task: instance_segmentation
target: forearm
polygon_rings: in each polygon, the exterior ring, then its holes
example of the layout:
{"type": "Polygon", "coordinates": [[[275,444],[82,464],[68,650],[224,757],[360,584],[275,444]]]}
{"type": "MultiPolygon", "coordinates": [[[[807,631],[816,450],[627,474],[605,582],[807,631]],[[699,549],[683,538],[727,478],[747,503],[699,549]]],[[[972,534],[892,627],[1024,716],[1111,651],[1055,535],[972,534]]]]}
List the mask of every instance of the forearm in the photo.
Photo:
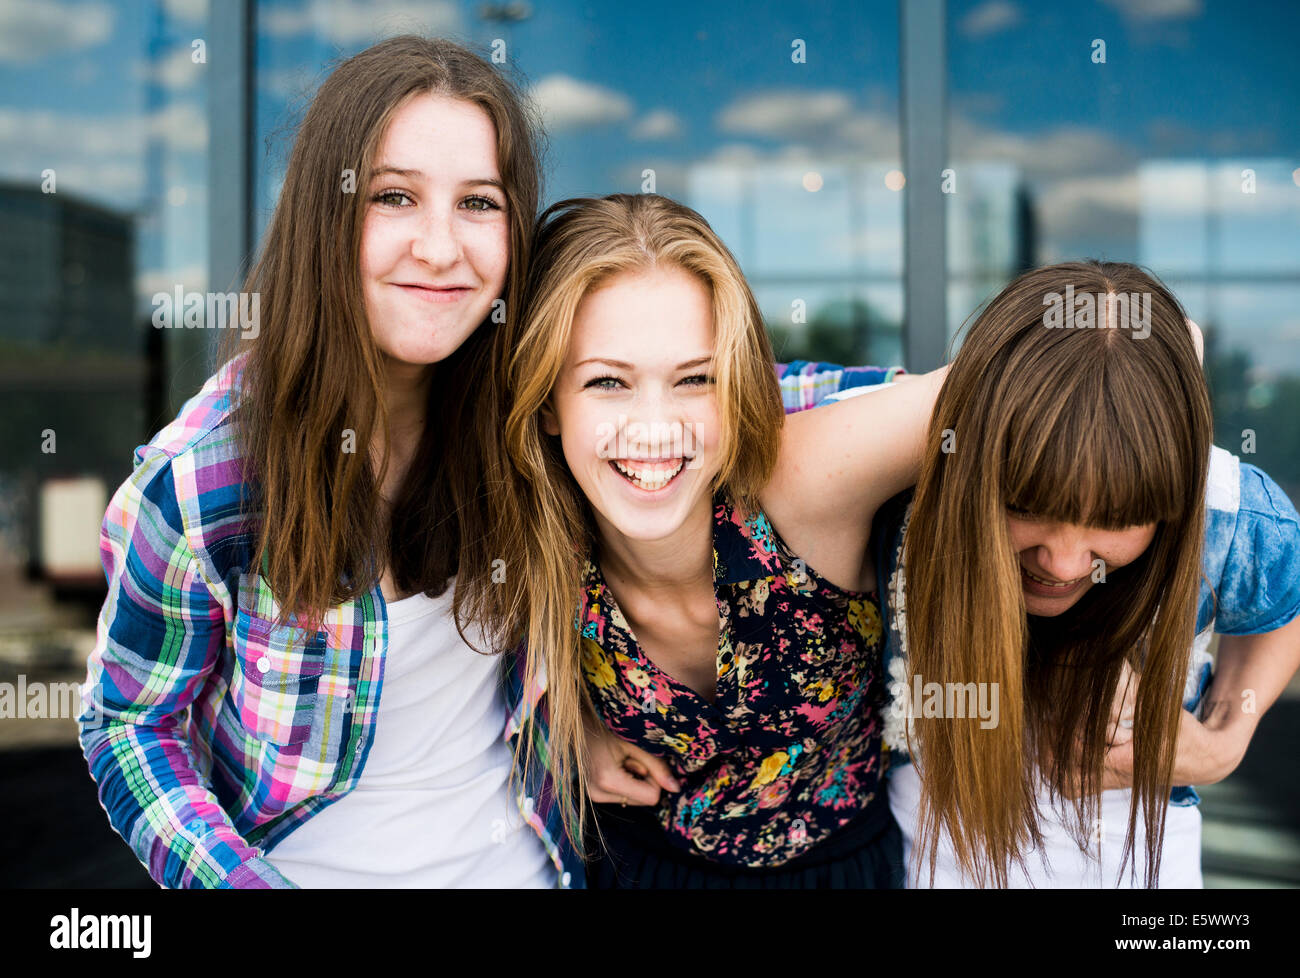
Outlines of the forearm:
{"type": "Polygon", "coordinates": [[[294,885],[263,858],[262,850],[247,844],[191,761],[193,749],[173,725],[138,724],[117,719],[91,723],[83,716],[80,741],[104,808],[114,829],[126,840],[156,882],[167,888],[290,888],[294,885]]]}
{"type": "Polygon", "coordinates": [[[1277,700],[1300,666],[1300,617],[1287,625],[1268,633],[1242,636],[1220,635],[1218,658],[1214,677],[1203,698],[1200,710],[1200,722],[1214,738],[1216,759],[1225,768],[1224,777],[1239,764],[1262,716],[1277,700]]]}

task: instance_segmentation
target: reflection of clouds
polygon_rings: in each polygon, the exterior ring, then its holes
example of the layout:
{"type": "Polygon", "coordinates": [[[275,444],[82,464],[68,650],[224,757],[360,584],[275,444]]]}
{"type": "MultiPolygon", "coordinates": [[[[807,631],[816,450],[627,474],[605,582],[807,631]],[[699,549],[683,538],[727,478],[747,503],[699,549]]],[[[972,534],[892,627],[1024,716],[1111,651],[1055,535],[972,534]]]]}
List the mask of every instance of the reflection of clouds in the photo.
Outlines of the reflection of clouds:
{"type": "Polygon", "coordinates": [[[209,5],[207,0],[163,0],[163,8],[168,17],[178,20],[195,23],[205,22],[209,5]]]}
{"type": "Polygon", "coordinates": [[[675,139],[681,135],[683,127],[680,118],[674,113],[668,110],[660,109],[651,112],[636,122],[632,129],[631,134],[634,139],[645,140],[662,140],[675,139]]]}
{"type": "Polygon", "coordinates": [[[303,99],[308,100],[313,96],[323,79],[321,72],[304,65],[295,65],[271,69],[262,69],[257,72],[257,83],[259,91],[267,93],[282,101],[303,99]]]}
{"type": "Polygon", "coordinates": [[[258,31],[277,37],[311,35],[340,45],[351,46],[406,32],[434,35],[460,32],[462,28],[458,5],[450,0],[411,2],[407,0],[327,0],[317,0],[303,5],[259,4],[258,31]]]}
{"type": "Polygon", "coordinates": [[[203,80],[208,64],[193,62],[194,51],[189,40],[181,40],[163,56],[152,63],[142,60],[135,60],[131,66],[131,76],[138,80],[149,81],[173,92],[194,87],[203,80]]]}
{"type": "Polygon", "coordinates": [[[972,38],[985,38],[1002,32],[1018,25],[1022,22],[1020,9],[1013,3],[1002,0],[990,0],[973,9],[958,22],[958,29],[964,36],[972,38]]]}
{"type": "Polygon", "coordinates": [[[551,74],[540,80],[531,91],[532,98],[542,112],[548,133],[603,125],[624,120],[632,114],[632,103],[626,96],[611,89],[562,74],[551,74]]]}
{"type": "Polygon", "coordinates": [[[9,149],[0,159],[0,175],[27,183],[39,180],[41,170],[55,168],[60,187],[116,205],[133,206],[145,192],[144,154],[151,140],[160,140],[167,149],[177,152],[198,152],[207,149],[207,115],[193,102],[172,103],[152,115],[82,116],[44,110],[31,111],[0,107],[0,143],[9,149]]]}
{"type": "Polygon", "coordinates": [[[1202,0],[1102,0],[1102,2],[1118,11],[1127,19],[1140,22],[1168,21],[1190,19],[1201,15],[1203,7],[1202,0]]]}
{"type": "Polygon", "coordinates": [[[1016,162],[1030,175],[1066,174],[1087,170],[1117,171],[1131,167],[1137,157],[1132,148],[1101,129],[1081,126],[1061,126],[1038,133],[1016,133],[983,124],[954,113],[949,126],[949,146],[953,152],[970,159],[1016,162]]]}
{"type": "Polygon", "coordinates": [[[0,0],[0,61],[16,64],[31,64],[51,55],[76,51],[95,46],[108,40],[114,28],[115,12],[109,4],[97,2],[71,4],[51,0],[37,4],[24,0],[0,0]]]}
{"type": "Polygon", "coordinates": [[[1275,216],[1287,211],[1300,215],[1300,195],[1295,194],[1288,168],[1290,163],[1281,159],[1221,161],[1194,160],[1148,161],[1141,166],[1141,205],[1144,211],[1154,214],[1203,216],[1208,207],[1220,214],[1262,215],[1275,216]],[[1255,193],[1243,193],[1242,171],[1252,169],[1255,175],[1255,193]]]}
{"type": "Polygon", "coordinates": [[[896,157],[899,151],[898,118],[894,112],[883,110],[857,110],[852,97],[844,91],[832,89],[816,90],[778,89],[748,95],[729,104],[718,113],[716,124],[720,131],[727,134],[754,136],[783,141],[802,140],[815,145],[821,150],[844,148],[867,149],[875,157],[896,157]]]}

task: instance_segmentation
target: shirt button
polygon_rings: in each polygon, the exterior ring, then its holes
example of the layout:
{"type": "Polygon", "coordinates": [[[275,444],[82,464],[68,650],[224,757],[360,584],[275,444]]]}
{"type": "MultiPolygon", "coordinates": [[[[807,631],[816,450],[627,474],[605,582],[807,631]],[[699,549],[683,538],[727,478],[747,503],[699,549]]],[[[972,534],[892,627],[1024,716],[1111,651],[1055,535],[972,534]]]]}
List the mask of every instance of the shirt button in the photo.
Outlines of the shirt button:
{"type": "Polygon", "coordinates": [[[561,883],[564,888],[568,888],[571,883],[571,875],[569,872],[565,872],[562,877],[561,883]]]}
{"type": "Polygon", "coordinates": [[[266,673],[270,668],[270,661],[268,656],[263,656],[256,661],[256,666],[260,673],[266,673]]]}
{"type": "Polygon", "coordinates": [[[527,797],[524,801],[524,811],[530,815],[533,811],[535,806],[533,797],[527,797]]]}

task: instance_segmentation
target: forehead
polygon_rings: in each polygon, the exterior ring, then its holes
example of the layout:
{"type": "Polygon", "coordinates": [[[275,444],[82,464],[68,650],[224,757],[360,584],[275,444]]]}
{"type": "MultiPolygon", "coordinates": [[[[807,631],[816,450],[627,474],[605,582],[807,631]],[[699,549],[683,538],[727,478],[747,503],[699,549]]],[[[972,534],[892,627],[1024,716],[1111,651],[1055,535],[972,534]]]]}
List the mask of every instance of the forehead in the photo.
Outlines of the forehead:
{"type": "Polygon", "coordinates": [[[621,273],[582,298],[575,316],[568,360],[574,364],[590,357],[606,357],[640,365],[675,364],[713,349],[714,331],[712,304],[708,287],[696,276],[674,266],[658,267],[621,273]]]}
{"type": "Polygon", "coordinates": [[[496,132],[491,119],[481,107],[471,102],[430,93],[419,93],[410,97],[398,108],[380,142],[376,167],[385,165],[422,171],[429,180],[450,179],[457,181],[486,178],[498,179],[496,132]]]}

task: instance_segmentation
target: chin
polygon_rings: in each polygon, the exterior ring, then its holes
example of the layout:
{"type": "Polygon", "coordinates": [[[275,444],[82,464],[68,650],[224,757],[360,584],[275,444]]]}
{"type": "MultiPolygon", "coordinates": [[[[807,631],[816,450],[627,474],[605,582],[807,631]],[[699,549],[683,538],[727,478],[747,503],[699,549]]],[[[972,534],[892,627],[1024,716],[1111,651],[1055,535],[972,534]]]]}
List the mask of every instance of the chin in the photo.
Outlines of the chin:
{"type": "Polygon", "coordinates": [[[1025,603],[1027,614],[1037,617],[1056,617],[1076,606],[1086,591],[1067,601],[1056,601],[1022,593],[1025,603]]]}

